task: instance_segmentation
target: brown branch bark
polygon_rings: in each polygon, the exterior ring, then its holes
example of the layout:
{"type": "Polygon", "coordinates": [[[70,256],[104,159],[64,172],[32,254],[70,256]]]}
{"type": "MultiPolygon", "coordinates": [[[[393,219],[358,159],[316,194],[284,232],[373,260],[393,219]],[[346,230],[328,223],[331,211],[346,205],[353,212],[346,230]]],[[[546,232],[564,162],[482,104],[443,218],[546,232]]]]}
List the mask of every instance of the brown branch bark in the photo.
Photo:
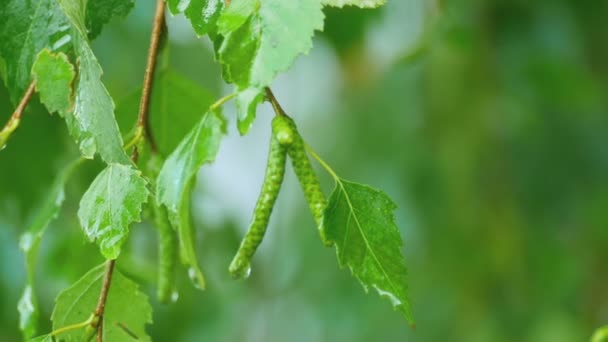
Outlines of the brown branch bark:
{"type": "Polygon", "coordinates": [[[9,131],[8,135],[9,134],[16,129],[19,121],[23,115],[24,111],[28,104],[35,91],[35,81],[32,81],[28,87],[22,98],[9,119],[5,125],[0,132],[5,132],[9,131]]]}
{"type": "Polygon", "coordinates": [[[139,109],[137,125],[143,128],[145,136],[148,141],[153,152],[157,151],[157,146],[152,134],[149,119],[149,108],[156,66],[160,43],[161,35],[163,31],[165,22],[165,4],[164,0],[157,0],[155,16],[154,18],[146,67],[144,77],[142,92],[139,109]]]}
{"type": "MultiPolygon", "coordinates": [[[[159,47],[160,39],[164,27],[165,19],[165,0],[157,0],[155,13],[146,68],[144,76],[143,86],[137,122],[137,126],[143,128],[145,136],[149,143],[152,151],[156,152],[157,148],[151,132],[149,120],[149,107],[159,47]]],[[[103,342],[103,324],[105,307],[110,288],[116,260],[109,260],[106,265],[106,269],[100,294],[96,308],[94,313],[99,319],[96,327],[97,331],[97,342],[103,342]]],[[[135,145],[132,152],[131,158],[136,164],[139,156],[137,145],[135,145]]]]}
{"type": "Polygon", "coordinates": [[[19,120],[23,114],[24,111],[31,98],[35,91],[35,81],[32,81],[28,87],[25,93],[17,107],[13,113],[11,117],[11,120],[19,120]]]}
{"type": "Polygon", "coordinates": [[[103,322],[106,303],[110,288],[116,261],[114,260],[109,260],[106,264],[106,268],[100,294],[97,305],[94,312],[95,316],[99,317],[95,327],[97,330],[97,342],[103,342],[103,322]]]}
{"type": "Polygon", "coordinates": [[[273,93],[269,87],[265,87],[266,97],[269,102],[270,102],[277,116],[285,116],[287,115],[277,100],[273,93]]]}

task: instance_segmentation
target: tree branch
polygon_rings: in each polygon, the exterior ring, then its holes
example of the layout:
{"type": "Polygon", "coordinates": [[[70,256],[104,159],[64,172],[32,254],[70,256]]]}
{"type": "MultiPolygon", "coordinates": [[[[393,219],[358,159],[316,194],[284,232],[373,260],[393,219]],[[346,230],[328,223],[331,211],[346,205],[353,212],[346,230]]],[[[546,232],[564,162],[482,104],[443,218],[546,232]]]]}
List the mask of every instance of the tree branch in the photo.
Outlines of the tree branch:
{"type": "Polygon", "coordinates": [[[28,87],[26,91],[18,105],[5,125],[0,132],[0,149],[2,148],[14,130],[16,130],[19,125],[20,120],[26,107],[35,91],[35,81],[32,81],[28,87]]]}
{"type": "Polygon", "coordinates": [[[95,317],[98,317],[99,319],[95,321],[95,326],[93,327],[97,329],[97,341],[102,342],[103,338],[103,317],[111,283],[114,269],[115,267],[115,260],[108,260],[106,264],[106,268],[105,272],[102,286],[100,294],[97,305],[94,312],[95,317]]]}
{"type": "Polygon", "coordinates": [[[161,35],[164,29],[165,19],[165,4],[164,0],[157,0],[155,16],[154,17],[146,68],[145,71],[142,92],[139,109],[137,126],[142,128],[145,136],[149,143],[152,151],[156,153],[157,147],[152,134],[149,119],[149,108],[156,66],[160,43],[161,35]]]}
{"type": "Polygon", "coordinates": [[[287,116],[287,115],[277,100],[273,93],[269,87],[265,87],[266,97],[269,102],[270,102],[277,116],[287,116]]]}
{"type": "MultiPolygon", "coordinates": [[[[143,130],[153,152],[156,152],[157,148],[151,132],[149,120],[149,106],[159,47],[160,37],[163,31],[165,19],[165,0],[157,0],[149,50],[148,55],[147,64],[144,76],[144,80],[137,122],[137,127],[143,130]]],[[[103,342],[103,324],[105,308],[115,266],[116,260],[108,260],[101,290],[97,305],[93,314],[99,318],[96,326],[93,327],[97,329],[97,342],[103,342]]],[[[135,144],[132,152],[131,159],[136,164],[139,156],[137,145],[135,144]]]]}

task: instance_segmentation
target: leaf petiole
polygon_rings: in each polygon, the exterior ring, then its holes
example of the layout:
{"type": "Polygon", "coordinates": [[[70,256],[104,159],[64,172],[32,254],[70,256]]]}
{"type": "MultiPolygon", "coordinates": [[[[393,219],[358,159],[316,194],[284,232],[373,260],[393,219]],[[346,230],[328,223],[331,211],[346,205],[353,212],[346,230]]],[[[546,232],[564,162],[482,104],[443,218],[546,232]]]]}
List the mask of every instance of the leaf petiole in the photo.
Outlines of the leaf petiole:
{"type": "Polygon", "coordinates": [[[70,325],[57,329],[48,334],[48,336],[55,336],[71,331],[87,327],[87,326],[92,324],[94,321],[96,316],[93,313],[87,320],[83,322],[70,325]]]}
{"type": "Polygon", "coordinates": [[[124,150],[128,150],[132,148],[133,146],[137,145],[143,136],[144,132],[144,130],[143,126],[138,125],[135,130],[135,134],[131,140],[124,146],[124,150]]]}
{"type": "Polygon", "coordinates": [[[236,93],[232,93],[221,98],[214,103],[209,107],[209,111],[215,111],[227,102],[232,99],[238,94],[236,93]]]}
{"type": "Polygon", "coordinates": [[[308,144],[304,142],[305,147],[309,154],[322,165],[325,170],[333,177],[336,182],[341,183],[340,179],[335,171],[317,154],[308,144]]]}

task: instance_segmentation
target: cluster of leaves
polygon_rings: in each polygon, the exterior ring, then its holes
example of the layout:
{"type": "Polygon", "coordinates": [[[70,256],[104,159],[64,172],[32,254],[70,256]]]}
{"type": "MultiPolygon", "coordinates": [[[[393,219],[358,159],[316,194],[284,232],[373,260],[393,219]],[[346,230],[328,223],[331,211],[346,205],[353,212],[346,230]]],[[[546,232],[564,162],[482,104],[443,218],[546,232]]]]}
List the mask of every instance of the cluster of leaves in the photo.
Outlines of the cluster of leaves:
{"type": "MultiPolygon", "coordinates": [[[[101,80],[102,70],[90,46],[90,41],[112,17],[125,17],[133,6],[133,1],[40,0],[34,1],[9,0],[0,10],[0,72],[14,102],[19,100],[30,83],[34,82],[41,101],[51,113],[56,113],[65,120],[70,133],[79,147],[81,157],[69,166],[59,175],[46,203],[23,237],[21,246],[27,257],[28,284],[19,305],[22,329],[26,338],[35,337],[38,315],[33,276],[38,245],[47,225],[56,215],[64,199],[64,187],[70,176],[81,163],[98,155],[107,166],[96,178],[81,199],[78,216],[83,232],[89,240],[98,244],[102,255],[109,260],[118,259],[132,223],[140,221],[143,212],[150,212],[159,227],[161,255],[160,287],[159,296],[164,299],[172,289],[173,260],[178,254],[197,287],[205,288],[205,278],[197,260],[194,233],[190,217],[190,196],[198,170],[215,159],[226,131],[226,121],[220,112],[221,104],[234,97],[238,107],[238,130],[245,135],[254,121],[257,105],[266,98],[265,92],[279,72],[287,70],[298,56],[310,51],[315,31],[323,30],[323,7],[353,5],[361,7],[378,7],[384,0],[234,0],[166,1],[172,14],[185,13],[197,35],[208,35],[213,42],[217,61],[221,64],[225,81],[234,84],[236,92],[214,103],[209,93],[168,69],[159,71],[152,95],[149,126],[157,141],[156,151],[149,149],[139,126],[131,132],[129,147],[137,146],[143,155],[136,164],[127,156],[121,131],[115,117],[115,105],[101,80]],[[171,101],[187,102],[189,107],[204,113],[198,117],[189,114],[171,113],[171,101]]],[[[311,207],[328,245],[335,245],[340,266],[348,266],[366,290],[370,287],[389,300],[411,322],[400,236],[394,221],[394,203],[383,193],[370,187],[343,180],[313,152],[309,151],[334,177],[336,186],[325,208],[311,207]]],[[[105,269],[99,265],[58,296],[52,317],[54,332],[40,339],[83,340],[90,332],[86,327],[101,324],[104,338],[110,341],[137,339],[148,340],[144,325],[151,322],[151,309],[145,295],[139,292],[135,284],[117,272],[106,303],[107,311],[99,323],[93,314],[105,269]]],[[[301,138],[298,152],[289,152],[298,175],[315,178],[301,138]],[[297,160],[306,160],[303,171],[298,171],[297,160]]],[[[136,113],[139,94],[135,94],[119,111],[136,113]]]]}

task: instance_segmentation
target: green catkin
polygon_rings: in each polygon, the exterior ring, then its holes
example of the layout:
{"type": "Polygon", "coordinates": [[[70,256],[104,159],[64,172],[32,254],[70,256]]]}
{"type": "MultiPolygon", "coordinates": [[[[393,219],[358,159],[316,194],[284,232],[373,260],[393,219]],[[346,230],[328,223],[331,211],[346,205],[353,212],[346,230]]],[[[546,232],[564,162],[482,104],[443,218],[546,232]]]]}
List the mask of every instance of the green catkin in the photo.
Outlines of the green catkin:
{"type": "Polygon", "coordinates": [[[156,227],[157,227],[159,239],[159,258],[158,281],[157,296],[160,302],[165,304],[170,302],[174,299],[172,297],[175,291],[175,272],[177,261],[178,242],[176,234],[169,221],[166,209],[153,203],[153,214],[156,227]]]}
{"type": "Polygon", "coordinates": [[[283,121],[280,117],[276,117],[272,123],[272,135],[270,141],[269,157],[262,189],[255,208],[252,221],[248,230],[237,252],[230,265],[229,270],[232,275],[238,278],[247,277],[250,271],[250,262],[256,250],[260,244],[266,231],[270,216],[276,201],[284,177],[287,151],[285,145],[290,139],[289,127],[284,125],[283,121]]]}
{"type": "Polygon", "coordinates": [[[323,226],[323,221],[324,211],[327,205],[327,201],[323,192],[318,178],[311,164],[306,150],[304,141],[298,132],[294,121],[290,118],[286,116],[281,116],[289,127],[292,133],[292,140],[287,148],[287,152],[292,162],[293,169],[300,183],[312,214],[317,225],[322,242],[327,246],[333,245],[327,238],[323,226]]]}
{"type": "MultiPolygon", "coordinates": [[[[153,195],[150,200],[151,216],[157,229],[158,235],[158,270],[157,297],[160,302],[166,304],[174,300],[174,295],[176,287],[175,281],[177,260],[178,260],[179,243],[176,232],[169,220],[167,209],[158,203],[153,195]]],[[[148,162],[148,169],[154,179],[158,177],[163,161],[158,155],[153,155],[148,162]]]]}

